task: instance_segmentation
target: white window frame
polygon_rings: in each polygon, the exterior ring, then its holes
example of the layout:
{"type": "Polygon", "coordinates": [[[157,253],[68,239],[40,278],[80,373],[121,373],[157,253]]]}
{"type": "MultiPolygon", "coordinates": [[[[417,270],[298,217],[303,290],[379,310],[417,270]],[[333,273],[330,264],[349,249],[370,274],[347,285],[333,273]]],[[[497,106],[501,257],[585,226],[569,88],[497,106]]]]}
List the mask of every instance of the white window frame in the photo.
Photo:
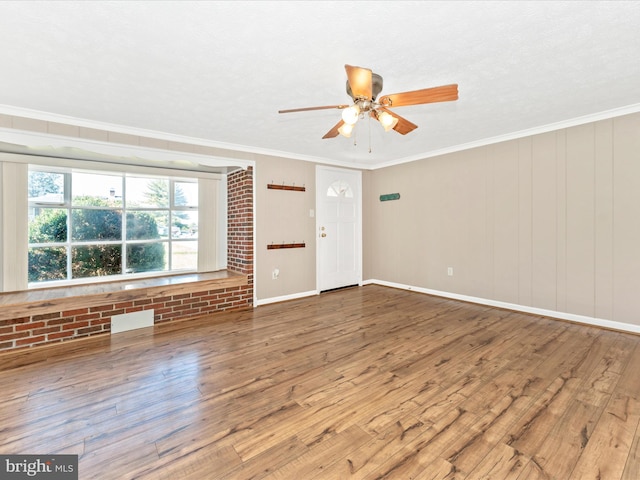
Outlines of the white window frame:
{"type": "Polygon", "coordinates": [[[128,211],[166,211],[168,216],[168,227],[171,228],[173,214],[180,211],[191,212],[199,211],[197,206],[175,205],[175,183],[198,183],[197,179],[182,176],[152,175],[145,173],[126,173],[109,171],[59,168],[36,165],[30,165],[29,171],[38,171],[50,173],[56,173],[64,175],[64,199],[62,203],[42,201],[29,203],[29,208],[54,208],[67,211],[68,227],[74,210],[110,210],[122,212],[122,221],[121,238],[117,240],[87,241],[78,241],[73,239],[69,228],[67,238],[65,242],[52,243],[30,243],[28,248],[36,248],[59,247],[65,248],[67,257],[67,278],[63,280],[55,280],[32,282],[28,284],[29,288],[36,288],[42,286],[55,286],[70,285],[95,281],[96,278],[114,280],[140,278],[192,272],[196,272],[198,267],[181,269],[171,265],[173,248],[178,244],[187,241],[192,242],[197,239],[183,239],[175,237],[169,232],[166,238],[151,241],[145,240],[127,240],[126,230],[127,226],[126,217],[128,211]],[[72,278],[72,249],[79,246],[106,245],[118,245],[122,247],[122,259],[123,267],[127,266],[127,245],[144,243],[158,243],[167,245],[169,269],[152,272],[126,273],[124,267],[122,274],[99,277],[72,278]],[[73,193],[72,173],[82,173],[100,175],[107,174],[111,176],[120,178],[120,187],[122,191],[122,205],[111,207],[98,207],[74,205],[72,197],[73,193]],[[136,207],[127,205],[127,198],[126,181],[128,177],[158,178],[169,181],[169,205],[165,207],[136,207]]]}
{"type": "MultiPolygon", "coordinates": [[[[198,272],[216,271],[226,268],[226,246],[227,242],[226,221],[226,174],[186,170],[98,162],[4,153],[0,155],[0,182],[11,189],[3,188],[3,194],[0,198],[0,235],[3,241],[0,250],[0,291],[16,291],[31,288],[47,288],[55,286],[98,283],[117,280],[116,276],[94,277],[83,279],[40,282],[30,286],[27,281],[28,269],[28,204],[27,200],[28,172],[29,165],[36,165],[50,171],[56,168],[63,170],[74,169],[104,173],[124,173],[133,176],[165,176],[183,179],[193,179],[199,183],[198,232],[198,272]]],[[[131,279],[136,274],[139,278],[171,275],[179,272],[163,271],[121,275],[121,279],[131,279]]]]}

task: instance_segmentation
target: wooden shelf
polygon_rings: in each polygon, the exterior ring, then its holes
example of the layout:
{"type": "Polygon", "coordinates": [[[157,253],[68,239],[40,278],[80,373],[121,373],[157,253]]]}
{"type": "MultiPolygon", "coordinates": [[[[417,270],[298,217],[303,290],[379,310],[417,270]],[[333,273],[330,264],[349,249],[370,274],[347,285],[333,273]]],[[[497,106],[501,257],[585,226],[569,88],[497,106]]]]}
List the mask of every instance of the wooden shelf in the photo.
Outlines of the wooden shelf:
{"type": "Polygon", "coordinates": [[[293,191],[299,191],[303,192],[307,190],[304,186],[286,185],[271,184],[267,184],[267,188],[270,189],[282,190],[293,191]]]}
{"type": "Polygon", "coordinates": [[[305,248],[307,244],[303,243],[282,243],[280,244],[271,244],[267,245],[267,249],[281,249],[300,248],[305,248]]]}

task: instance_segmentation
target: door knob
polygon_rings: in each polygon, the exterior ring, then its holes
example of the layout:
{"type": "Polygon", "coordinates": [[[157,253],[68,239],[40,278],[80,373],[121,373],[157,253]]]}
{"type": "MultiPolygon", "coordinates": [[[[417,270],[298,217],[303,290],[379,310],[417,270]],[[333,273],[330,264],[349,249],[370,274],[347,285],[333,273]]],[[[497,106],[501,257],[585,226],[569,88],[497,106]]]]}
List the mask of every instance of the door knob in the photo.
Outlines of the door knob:
{"type": "Polygon", "coordinates": [[[322,233],[321,236],[322,238],[326,237],[326,233],[322,233]]]}

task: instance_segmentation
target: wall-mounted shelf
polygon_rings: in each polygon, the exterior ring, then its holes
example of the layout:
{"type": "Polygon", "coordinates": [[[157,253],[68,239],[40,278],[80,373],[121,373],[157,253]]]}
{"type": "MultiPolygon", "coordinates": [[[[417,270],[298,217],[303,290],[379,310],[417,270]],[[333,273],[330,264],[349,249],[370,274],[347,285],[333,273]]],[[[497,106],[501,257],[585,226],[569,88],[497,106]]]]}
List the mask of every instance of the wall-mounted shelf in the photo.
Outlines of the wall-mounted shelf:
{"type": "Polygon", "coordinates": [[[305,248],[307,244],[303,243],[282,243],[280,244],[271,244],[267,245],[267,249],[281,249],[300,248],[305,248]]]}
{"type": "Polygon", "coordinates": [[[282,184],[267,184],[267,188],[270,189],[282,190],[293,191],[299,191],[303,192],[307,190],[306,189],[305,186],[286,185],[282,184]]]}

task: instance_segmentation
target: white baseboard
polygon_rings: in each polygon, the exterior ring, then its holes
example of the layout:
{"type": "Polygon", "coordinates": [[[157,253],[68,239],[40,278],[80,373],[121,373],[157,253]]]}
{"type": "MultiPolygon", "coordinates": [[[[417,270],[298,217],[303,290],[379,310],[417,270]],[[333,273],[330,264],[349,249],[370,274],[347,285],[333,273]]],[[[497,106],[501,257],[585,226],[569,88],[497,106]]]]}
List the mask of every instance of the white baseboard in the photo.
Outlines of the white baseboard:
{"type": "Polygon", "coordinates": [[[274,297],[258,300],[255,301],[255,306],[265,305],[273,303],[283,302],[284,301],[302,298],[319,294],[318,290],[312,290],[314,291],[301,292],[284,296],[274,297]]]}
{"type": "Polygon", "coordinates": [[[435,290],[408,285],[374,279],[370,279],[363,282],[363,285],[374,284],[412,291],[458,300],[528,313],[565,320],[578,323],[610,329],[628,332],[637,334],[640,333],[640,325],[628,324],[605,319],[550,310],[482,298],[435,290]]]}

